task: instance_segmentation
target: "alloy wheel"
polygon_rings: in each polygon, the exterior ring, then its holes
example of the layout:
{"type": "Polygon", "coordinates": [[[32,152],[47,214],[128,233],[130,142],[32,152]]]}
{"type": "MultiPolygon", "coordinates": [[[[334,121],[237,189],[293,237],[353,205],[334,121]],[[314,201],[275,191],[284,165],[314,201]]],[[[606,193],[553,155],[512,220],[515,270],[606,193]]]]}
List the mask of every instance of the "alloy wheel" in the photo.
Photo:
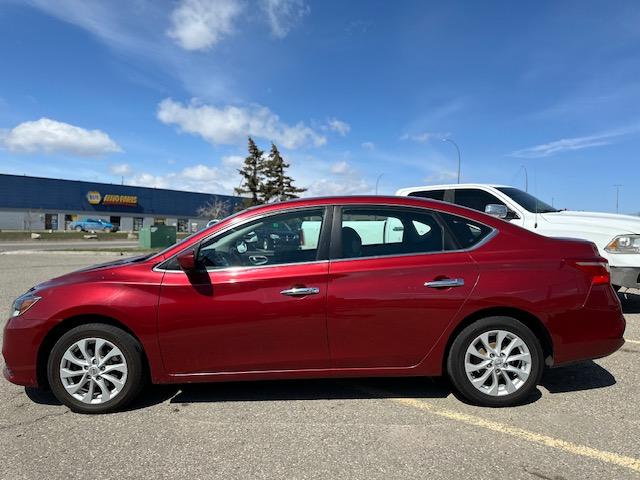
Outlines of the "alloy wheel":
{"type": "Polygon", "coordinates": [[[127,381],[128,368],[126,359],[121,350],[113,343],[105,339],[93,337],[79,340],[74,343],[67,349],[62,357],[59,368],[59,375],[63,386],[69,395],[83,403],[92,404],[102,404],[112,399],[121,393],[127,381]]]}
{"type": "Polygon", "coordinates": [[[531,373],[532,362],[530,349],[518,335],[505,330],[490,330],[479,335],[471,342],[466,351],[464,364],[467,377],[475,388],[485,394],[492,396],[502,396],[511,394],[523,387],[531,373]]]}

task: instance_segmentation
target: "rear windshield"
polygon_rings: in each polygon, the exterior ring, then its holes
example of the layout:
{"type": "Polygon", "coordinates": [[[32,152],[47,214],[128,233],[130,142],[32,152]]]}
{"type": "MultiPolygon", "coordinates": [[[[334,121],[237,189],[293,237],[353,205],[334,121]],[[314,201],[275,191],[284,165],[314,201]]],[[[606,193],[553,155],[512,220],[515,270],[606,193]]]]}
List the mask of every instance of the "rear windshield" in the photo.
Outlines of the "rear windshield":
{"type": "Polygon", "coordinates": [[[411,192],[408,196],[418,197],[431,199],[443,201],[444,199],[445,190],[426,190],[424,191],[417,191],[411,192]]]}

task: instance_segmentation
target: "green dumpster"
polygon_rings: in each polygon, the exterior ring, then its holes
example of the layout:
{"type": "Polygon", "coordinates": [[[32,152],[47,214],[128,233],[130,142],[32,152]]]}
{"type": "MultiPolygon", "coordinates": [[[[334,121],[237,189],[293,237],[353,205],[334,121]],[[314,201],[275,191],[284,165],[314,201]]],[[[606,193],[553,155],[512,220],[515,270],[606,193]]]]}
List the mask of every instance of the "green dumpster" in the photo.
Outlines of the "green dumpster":
{"type": "Polygon", "coordinates": [[[153,249],[166,247],[176,243],[176,226],[158,225],[142,228],[139,233],[139,247],[143,249],[153,249]]]}

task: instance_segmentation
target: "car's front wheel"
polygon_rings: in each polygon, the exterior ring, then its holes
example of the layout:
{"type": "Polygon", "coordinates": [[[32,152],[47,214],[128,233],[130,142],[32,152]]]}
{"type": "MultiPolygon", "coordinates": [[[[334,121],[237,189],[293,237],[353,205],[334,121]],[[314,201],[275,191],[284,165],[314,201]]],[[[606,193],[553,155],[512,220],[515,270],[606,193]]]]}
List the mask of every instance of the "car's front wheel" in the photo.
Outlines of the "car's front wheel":
{"type": "Polygon", "coordinates": [[[144,366],[141,346],[137,340],[128,333],[118,328],[108,325],[95,323],[78,326],[65,333],[55,344],[48,358],[48,378],[51,389],[58,400],[69,407],[73,411],[80,413],[106,413],[121,409],[137,396],[144,383],[144,366]]]}
{"type": "Polygon", "coordinates": [[[528,397],[539,382],[543,369],[543,354],[539,340],[527,326],[514,318],[494,316],[482,319],[469,325],[458,334],[451,347],[447,361],[447,372],[454,386],[463,397],[475,404],[494,407],[508,406],[520,403],[528,397]]]}
{"type": "Polygon", "coordinates": [[[82,226],[79,225],[75,227],[75,231],[80,232],[83,230],[82,226]]]}

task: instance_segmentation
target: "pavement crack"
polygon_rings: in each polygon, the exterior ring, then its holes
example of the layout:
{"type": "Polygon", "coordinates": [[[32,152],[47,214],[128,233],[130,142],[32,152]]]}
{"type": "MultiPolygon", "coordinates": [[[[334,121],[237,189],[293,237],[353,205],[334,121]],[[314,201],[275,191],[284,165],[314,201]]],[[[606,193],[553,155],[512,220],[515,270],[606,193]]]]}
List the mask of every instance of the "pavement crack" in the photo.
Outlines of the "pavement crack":
{"type": "Polygon", "coordinates": [[[538,471],[531,469],[531,470],[526,467],[526,466],[522,469],[527,473],[543,480],[566,480],[566,478],[560,475],[548,475],[538,471]]]}
{"type": "Polygon", "coordinates": [[[69,413],[69,409],[67,411],[55,413],[46,414],[31,420],[27,420],[6,425],[0,425],[0,431],[6,430],[18,427],[25,426],[33,425],[43,420],[54,417],[59,417],[69,413]]]}

